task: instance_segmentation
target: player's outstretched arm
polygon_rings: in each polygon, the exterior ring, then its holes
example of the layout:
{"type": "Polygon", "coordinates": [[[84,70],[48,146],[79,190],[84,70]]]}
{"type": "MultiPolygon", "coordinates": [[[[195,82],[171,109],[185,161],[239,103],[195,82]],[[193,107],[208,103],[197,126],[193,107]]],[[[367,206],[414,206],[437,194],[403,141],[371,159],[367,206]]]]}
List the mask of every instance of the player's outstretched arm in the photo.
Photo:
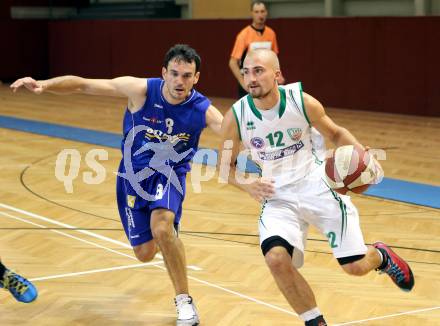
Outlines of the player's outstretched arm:
{"type": "Polygon", "coordinates": [[[44,92],[48,92],[60,94],[80,93],[94,95],[125,97],[133,98],[141,94],[146,94],[146,83],[145,79],[126,76],[112,79],[89,79],[76,76],[61,76],[45,80],[36,80],[30,77],[21,78],[12,83],[10,87],[14,92],[23,87],[36,94],[40,94],[44,92]]]}
{"type": "Polygon", "coordinates": [[[217,108],[212,105],[210,105],[206,113],[206,123],[207,125],[216,135],[221,136],[221,127],[223,119],[223,116],[217,108]]]}
{"type": "Polygon", "coordinates": [[[336,124],[326,113],[324,108],[320,102],[307,93],[303,93],[304,104],[306,112],[311,124],[324,136],[334,143],[337,147],[345,145],[354,145],[359,147],[364,148],[358,141],[351,132],[344,128],[336,124]]]}

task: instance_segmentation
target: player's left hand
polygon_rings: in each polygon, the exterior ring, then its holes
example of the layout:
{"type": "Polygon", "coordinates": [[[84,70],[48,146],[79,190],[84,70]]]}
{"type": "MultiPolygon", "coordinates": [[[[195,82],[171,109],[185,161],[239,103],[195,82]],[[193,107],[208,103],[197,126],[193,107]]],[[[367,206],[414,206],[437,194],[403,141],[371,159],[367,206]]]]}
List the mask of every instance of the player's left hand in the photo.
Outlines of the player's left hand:
{"type": "Polygon", "coordinates": [[[10,85],[10,87],[15,93],[20,87],[24,87],[26,88],[30,91],[36,94],[40,94],[42,93],[44,89],[42,83],[37,81],[30,77],[26,77],[19,79],[10,85]]]}

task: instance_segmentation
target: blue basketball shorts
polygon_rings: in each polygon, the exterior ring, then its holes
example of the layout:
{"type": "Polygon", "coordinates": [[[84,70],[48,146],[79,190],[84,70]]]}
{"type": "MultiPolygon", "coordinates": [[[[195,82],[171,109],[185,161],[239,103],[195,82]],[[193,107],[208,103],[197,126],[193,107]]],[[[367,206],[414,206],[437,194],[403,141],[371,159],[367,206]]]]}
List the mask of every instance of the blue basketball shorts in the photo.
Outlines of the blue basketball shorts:
{"type": "MultiPolygon", "coordinates": [[[[185,175],[178,175],[178,180],[181,186],[182,193],[171,183],[166,175],[156,172],[155,173],[139,183],[142,190],[135,189],[128,179],[117,176],[116,188],[118,208],[121,221],[130,244],[134,247],[147,242],[153,239],[152,231],[150,226],[151,214],[154,209],[163,208],[171,211],[175,213],[174,226],[177,230],[181,218],[182,210],[182,205],[185,195],[186,184],[185,175]]],[[[122,160],[119,167],[119,172],[125,172],[122,160]]]]}

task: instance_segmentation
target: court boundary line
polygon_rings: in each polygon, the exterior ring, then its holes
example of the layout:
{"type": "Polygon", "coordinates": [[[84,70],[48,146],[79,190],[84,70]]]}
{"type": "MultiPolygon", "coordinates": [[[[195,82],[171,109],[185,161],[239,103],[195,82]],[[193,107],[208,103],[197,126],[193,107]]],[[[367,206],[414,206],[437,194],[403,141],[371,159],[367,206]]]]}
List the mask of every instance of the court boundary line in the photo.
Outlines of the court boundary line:
{"type": "MultiPolygon", "coordinates": [[[[77,232],[84,233],[102,240],[121,245],[125,247],[130,246],[119,241],[88,231],[75,229],[74,226],[53,220],[52,219],[7,205],[0,202],[0,207],[1,207],[40,219],[50,223],[62,225],[77,232]]],[[[207,281],[188,275],[188,279],[190,279],[197,282],[237,296],[241,298],[246,299],[253,302],[294,316],[299,316],[295,313],[282,308],[235,291],[228,289],[207,281]]],[[[380,320],[399,316],[412,314],[440,309],[440,305],[435,307],[425,308],[392,314],[341,323],[334,324],[334,326],[338,326],[358,324],[374,320],[380,320]]],[[[79,238],[61,231],[49,229],[50,231],[87,243],[132,259],[138,260],[134,257],[81,238],[79,238]]],[[[39,224],[11,215],[4,212],[0,212],[0,215],[2,215],[17,219],[25,223],[32,224],[42,228],[48,228],[39,224]]],[[[164,267],[157,265],[162,262],[153,262],[148,266],[156,267],[166,271],[164,267]]],[[[143,263],[145,264],[127,265],[128,266],[141,266],[150,263],[143,263]]],[[[117,267],[114,269],[125,269],[122,267],[117,267]]],[[[87,272],[83,274],[91,274],[91,272],[87,272]]],[[[71,275],[75,273],[67,273],[71,275]]]]}
{"type": "MultiPolygon", "coordinates": [[[[38,219],[50,223],[62,226],[73,231],[89,235],[90,236],[122,246],[132,248],[128,244],[85,230],[79,230],[74,226],[61,222],[30,212],[5,204],[0,202],[0,207],[38,219]]],[[[293,316],[297,316],[297,314],[293,312],[246,295],[223,287],[207,281],[188,275],[188,279],[192,280],[210,287],[215,288],[253,302],[293,316]]],[[[127,257],[136,260],[138,260],[134,257],[117,251],[84,239],[79,238],[61,231],[48,229],[51,231],[87,243],[100,247],[107,250],[127,257]]],[[[22,218],[14,216],[4,212],[0,212],[0,214],[11,218],[19,220],[25,223],[32,224],[44,228],[46,227],[31,221],[26,220],[22,218]]],[[[152,265],[152,266],[166,271],[166,268],[158,265],[152,265]]]]}
{"type": "Polygon", "coordinates": [[[107,268],[95,269],[78,272],[69,273],[53,275],[41,277],[32,278],[28,279],[33,282],[48,280],[69,277],[74,277],[79,276],[99,273],[104,272],[120,270],[135,268],[144,267],[163,263],[163,261],[159,262],[153,262],[136,264],[119,266],[107,268]]]}
{"type": "Polygon", "coordinates": [[[360,320],[348,322],[334,324],[334,326],[340,326],[345,325],[358,324],[370,321],[383,319],[395,317],[404,315],[413,314],[421,312],[431,311],[435,310],[440,309],[440,306],[435,306],[437,307],[426,308],[414,310],[398,313],[374,317],[360,320]]]}
{"type": "MultiPolygon", "coordinates": [[[[14,219],[21,221],[24,223],[30,224],[36,226],[37,226],[43,229],[47,229],[52,232],[74,239],[105,250],[131,259],[137,260],[136,258],[128,254],[123,253],[96,243],[80,238],[58,230],[48,229],[47,227],[31,221],[0,211],[0,215],[1,215],[14,219]]],[[[0,205],[1,207],[1,202],[0,205]]]]}

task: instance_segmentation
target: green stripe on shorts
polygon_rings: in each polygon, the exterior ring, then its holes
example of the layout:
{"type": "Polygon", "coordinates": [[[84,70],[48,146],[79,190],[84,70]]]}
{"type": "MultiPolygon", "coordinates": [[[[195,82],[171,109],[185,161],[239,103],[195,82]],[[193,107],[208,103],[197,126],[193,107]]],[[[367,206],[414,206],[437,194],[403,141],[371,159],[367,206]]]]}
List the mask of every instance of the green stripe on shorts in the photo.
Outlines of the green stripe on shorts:
{"type": "Polygon", "coordinates": [[[331,192],[334,198],[338,201],[341,212],[342,223],[341,228],[341,243],[344,236],[345,233],[346,235],[347,227],[347,215],[346,206],[345,204],[337,193],[326,183],[324,179],[322,179],[327,186],[331,192]]]}

